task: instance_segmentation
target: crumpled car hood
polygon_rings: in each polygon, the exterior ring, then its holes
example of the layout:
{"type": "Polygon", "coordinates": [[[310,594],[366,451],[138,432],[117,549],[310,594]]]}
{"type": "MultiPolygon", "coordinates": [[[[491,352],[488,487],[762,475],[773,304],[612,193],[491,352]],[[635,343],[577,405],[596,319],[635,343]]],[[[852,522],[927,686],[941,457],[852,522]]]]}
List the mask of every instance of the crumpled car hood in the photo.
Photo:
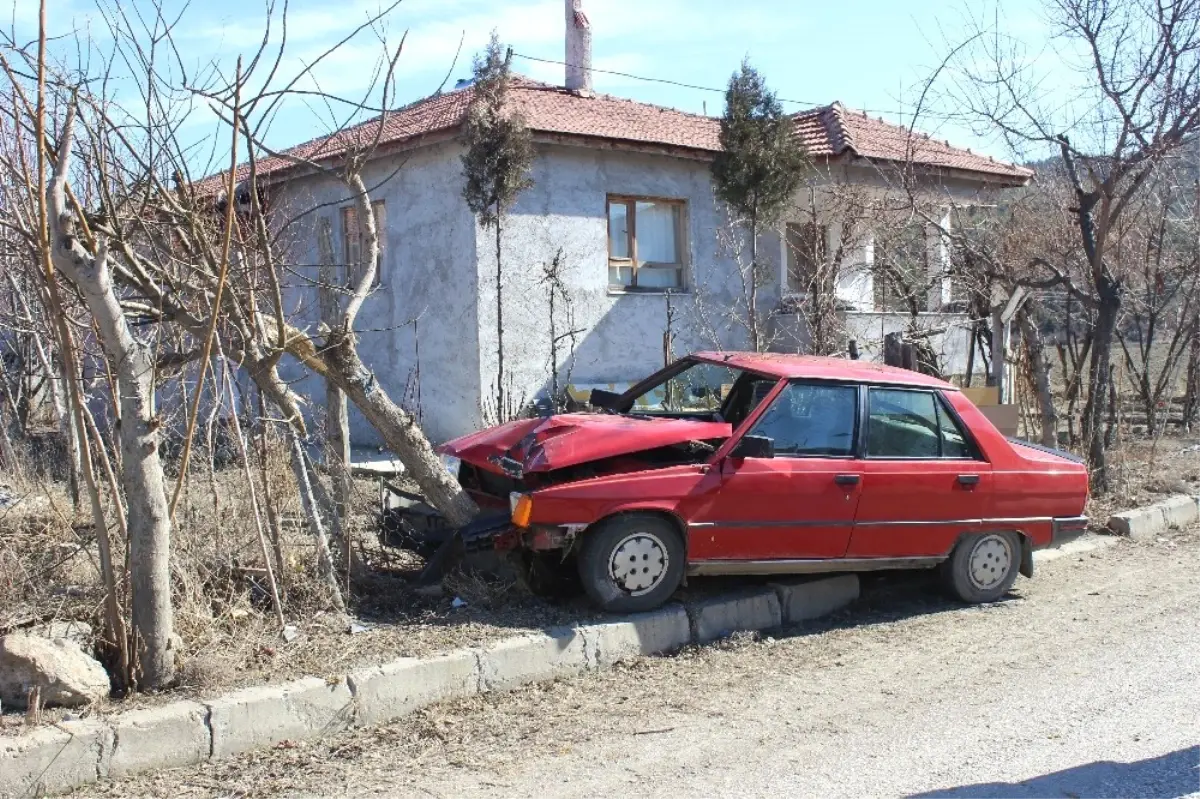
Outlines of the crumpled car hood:
{"type": "Polygon", "coordinates": [[[603,414],[563,414],[541,418],[517,420],[452,440],[437,449],[441,453],[451,455],[493,472],[502,472],[501,468],[488,459],[494,456],[508,456],[519,462],[526,473],[543,472],[624,454],[637,452],[689,441],[726,438],[733,434],[730,423],[664,418],[629,417],[603,414]]]}

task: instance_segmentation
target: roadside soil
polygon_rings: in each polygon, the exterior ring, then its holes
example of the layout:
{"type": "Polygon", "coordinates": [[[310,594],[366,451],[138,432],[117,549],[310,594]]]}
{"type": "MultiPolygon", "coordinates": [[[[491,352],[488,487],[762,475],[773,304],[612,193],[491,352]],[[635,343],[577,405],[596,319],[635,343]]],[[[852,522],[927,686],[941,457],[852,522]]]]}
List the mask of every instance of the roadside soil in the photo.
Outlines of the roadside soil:
{"type": "Polygon", "coordinates": [[[267,752],[95,786],[79,792],[82,796],[265,797],[294,796],[731,796],[1185,796],[1200,792],[1200,635],[1199,527],[1144,542],[1117,541],[1109,547],[1044,563],[1000,603],[969,608],[941,599],[925,574],[871,577],[860,601],[829,620],[766,637],[747,635],[669,656],[633,659],[607,672],[432,707],[394,724],[309,742],[286,742],[267,752]]]}
{"type": "MultiPolygon", "coordinates": [[[[373,479],[356,480],[354,514],[357,546],[372,571],[352,585],[352,616],[333,614],[315,588],[312,542],[300,521],[298,500],[289,493],[289,473],[271,474],[285,524],[284,541],[287,635],[282,634],[267,602],[257,539],[239,468],[229,467],[208,477],[219,499],[216,503],[197,486],[194,497],[187,495],[175,543],[176,629],[185,644],[178,665],[179,685],[170,691],[107,701],[82,711],[83,715],[109,713],[186,698],[211,699],[237,687],[311,676],[330,676],[404,656],[422,656],[544,628],[592,620],[599,616],[582,598],[551,601],[532,596],[502,567],[501,576],[455,575],[434,596],[413,592],[412,580],[423,564],[417,556],[380,547],[374,533],[379,487],[373,479]]],[[[0,634],[30,619],[84,620],[99,630],[102,599],[89,517],[74,515],[61,484],[26,487],[27,501],[0,511],[0,634]]],[[[1180,490],[1200,494],[1200,436],[1129,441],[1113,457],[1116,490],[1088,503],[1094,528],[1102,528],[1110,512],[1154,502],[1180,490]]],[[[0,713],[0,734],[15,734],[26,725],[23,713],[0,713]]],[[[701,596],[739,581],[697,580],[683,595],[701,596]]],[[[76,711],[49,709],[42,714],[42,723],[53,723],[76,711]]]]}

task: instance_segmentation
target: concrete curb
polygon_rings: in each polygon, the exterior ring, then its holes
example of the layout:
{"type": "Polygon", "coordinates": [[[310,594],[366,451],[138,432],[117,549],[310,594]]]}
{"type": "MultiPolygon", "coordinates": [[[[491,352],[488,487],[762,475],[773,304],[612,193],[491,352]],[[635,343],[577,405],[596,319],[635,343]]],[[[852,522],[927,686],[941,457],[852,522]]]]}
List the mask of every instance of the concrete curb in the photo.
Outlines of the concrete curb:
{"type": "Polygon", "coordinates": [[[110,718],[92,719],[39,728],[26,735],[0,738],[0,797],[24,797],[69,790],[105,778],[203,762],[289,740],[316,738],[334,731],[394,721],[428,705],[485,692],[512,689],[529,683],[608,669],[621,660],[637,656],[672,652],[690,644],[703,644],[740,630],[766,630],[814,619],[845,607],[859,596],[859,580],[855,574],[810,580],[781,580],[767,587],[599,623],[521,635],[477,648],[464,649],[428,658],[404,658],[330,679],[307,678],[283,684],[242,689],[208,702],[180,701],[159,707],[130,711],[110,718]]]}
{"type": "Polygon", "coordinates": [[[1116,533],[1134,540],[1143,540],[1163,533],[1170,529],[1182,528],[1200,519],[1200,497],[1185,495],[1176,495],[1152,505],[1114,514],[1109,518],[1107,526],[1116,533]]]}

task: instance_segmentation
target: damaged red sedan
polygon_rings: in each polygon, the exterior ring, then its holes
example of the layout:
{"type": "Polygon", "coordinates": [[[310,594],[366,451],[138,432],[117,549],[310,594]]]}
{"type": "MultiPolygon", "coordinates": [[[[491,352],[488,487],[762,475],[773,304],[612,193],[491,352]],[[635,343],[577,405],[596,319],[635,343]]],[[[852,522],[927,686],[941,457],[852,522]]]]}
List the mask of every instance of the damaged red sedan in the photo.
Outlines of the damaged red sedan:
{"type": "Polygon", "coordinates": [[[478,525],[495,549],[520,551],[542,569],[573,569],[593,603],[609,611],[644,611],[665,602],[688,575],[796,574],[938,567],[949,590],[966,602],[989,602],[1006,594],[1019,573],[1032,576],[1032,550],[1084,532],[1088,477],[1083,463],[1070,454],[1005,438],[958,389],[946,382],[913,372],[850,360],[769,354],[699,353],[680,360],[622,394],[594,391],[591,402],[597,411],[515,421],[451,441],[439,451],[483,508],[503,512],[503,522],[478,525]]]}

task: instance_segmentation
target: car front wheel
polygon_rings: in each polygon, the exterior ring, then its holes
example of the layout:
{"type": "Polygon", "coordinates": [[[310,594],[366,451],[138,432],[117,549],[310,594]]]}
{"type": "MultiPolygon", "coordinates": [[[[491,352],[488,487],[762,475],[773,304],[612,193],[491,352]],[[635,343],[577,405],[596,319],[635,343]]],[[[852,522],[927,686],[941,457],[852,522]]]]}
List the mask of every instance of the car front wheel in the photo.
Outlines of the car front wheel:
{"type": "Polygon", "coordinates": [[[578,560],[579,572],[585,590],[592,602],[605,611],[616,612],[635,612],[653,609],[667,600],[679,585],[684,572],[685,550],[683,540],[674,525],[663,518],[647,514],[625,514],[602,522],[585,536],[578,560]]]}
{"type": "Polygon", "coordinates": [[[943,575],[947,588],[955,595],[967,603],[983,603],[997,600],[1011,588],[1019,572],[1022,551],[1019,536],[1012,532],[987,532],[964,537],[958,544],[944,565],[943,575]]]}

